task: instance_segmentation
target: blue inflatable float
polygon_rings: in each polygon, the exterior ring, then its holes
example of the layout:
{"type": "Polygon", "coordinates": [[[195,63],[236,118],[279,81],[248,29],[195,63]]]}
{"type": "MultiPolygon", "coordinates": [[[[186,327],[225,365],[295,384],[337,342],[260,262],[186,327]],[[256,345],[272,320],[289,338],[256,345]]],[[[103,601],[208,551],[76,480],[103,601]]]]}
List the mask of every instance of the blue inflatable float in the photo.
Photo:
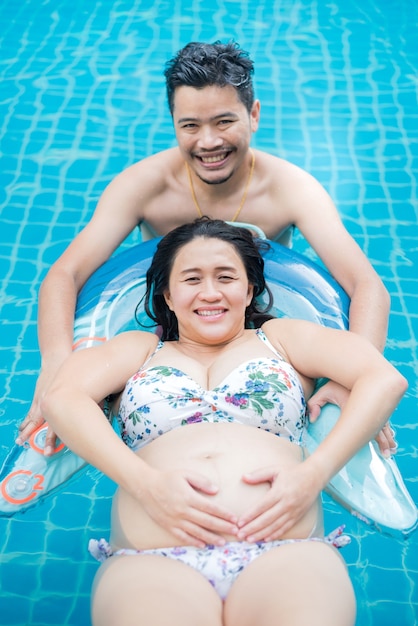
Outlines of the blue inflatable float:
{"type": "MultiPolygon", "coordinates": [[[[145,291],[145,275],[158,241],[154,239],[140,244],[115,256],[98,269],[81,290],[77,305],[74,333],[74,350],[84,349],[104,341],[123,331],[138,328],[135,318],[135,311],[145,291]]],[[[395,461],[381,457],[375,442],[371,442],[361,450],[332,480],[327,487],[327,492],[354,515],[383,532],[406,537],[416,528],[418,522],[417,509],[405,486],[395,461]]],[[[276,243],[271,243],[271,249],[264,254],[266,277],[274,297],[274,312],[276,316],[307,319],[334,328],[347,329],[349,298],[329,274],[303,256],[276,243]]],[[[33,505],[60,486],[87,464],[59,442],[53,457],[44,457],[43,452],[47,425],[43,425],[32,436],[28,445],[23,448],[15,446],[6,459],[0,473],[0,515],[10,516],[33,505]]],[[[328,404],[321,412],[320,418],[308,428],[307,448],[312,452],[332,428],[339,415],[339,408],[328,404]]],[[[145,325],[149,320],[142,311],[140,318],[145,325]]]]}

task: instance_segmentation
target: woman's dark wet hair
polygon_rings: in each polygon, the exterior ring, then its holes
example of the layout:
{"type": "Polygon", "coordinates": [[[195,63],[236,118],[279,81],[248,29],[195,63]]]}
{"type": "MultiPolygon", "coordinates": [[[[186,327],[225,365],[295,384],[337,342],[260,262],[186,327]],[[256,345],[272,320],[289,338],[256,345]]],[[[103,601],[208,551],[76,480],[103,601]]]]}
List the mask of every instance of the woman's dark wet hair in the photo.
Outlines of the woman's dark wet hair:
{"type": "MultiPolygon", "coordinates": [[[[264,275],[264,261],[260,251],[269,249],[268,242],[252,235],[250,231],[246,228],[231,225],[221,220],[213,220],[205,216],[171,231],[159,242],[150,267],[147,272],[146,279],[146,292],[143,300],[146,313],[156,325],[161,327],[162,331],[161,340],[178,340],[178,327],[177,318],[167,305],[164,296],[169,287],[169,281],[174,261],[180,249],[185,245],[199,237],[218,239],[232,245],[244,264],[248,280],[253,287],[253,297],[245,313],[245,328],[257,328],[274,316],[269,314],[273,303],[272,293],[266,283],[264,275]],[[267,304],[263,306],[258,298],[263,294],[267,294],[267,304]]],[[[137,319],[140,325],[146,327],[141,321],[137,312],[137,319]]],[[[141,302],[137,307],[143,307],[141,302]]]]}
{"type": "Polygon", "coordinates": [[[236,89],[239,98],[250,114],[254,101],[254,92],[252,78],[254,71],[254,64],[246,52],[242,50],[238,44],[234,42],[222,43],[218,41],[212,44],[195,42],[189,43],[183,48],[166,64],[164,73],[166,80],[167,95],[170,112],[173,116],[175,89],[181,86],[189,86],[199,89],[209,86],[215,86],[224,87],[229,85],[236,89]]]}

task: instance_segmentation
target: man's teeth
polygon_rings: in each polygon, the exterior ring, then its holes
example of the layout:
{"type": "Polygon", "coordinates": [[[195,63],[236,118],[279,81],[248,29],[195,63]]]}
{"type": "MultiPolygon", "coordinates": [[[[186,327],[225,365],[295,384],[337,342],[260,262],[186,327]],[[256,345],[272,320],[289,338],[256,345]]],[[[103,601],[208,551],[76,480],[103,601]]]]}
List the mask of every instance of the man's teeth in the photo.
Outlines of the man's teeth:
{"type": "Polygon", "coordinates": [[[202,162],[205,163],[209,164],[218,162],[222,161],[224,157],[214,156],[210,157],[201,157],[202,162]]]}

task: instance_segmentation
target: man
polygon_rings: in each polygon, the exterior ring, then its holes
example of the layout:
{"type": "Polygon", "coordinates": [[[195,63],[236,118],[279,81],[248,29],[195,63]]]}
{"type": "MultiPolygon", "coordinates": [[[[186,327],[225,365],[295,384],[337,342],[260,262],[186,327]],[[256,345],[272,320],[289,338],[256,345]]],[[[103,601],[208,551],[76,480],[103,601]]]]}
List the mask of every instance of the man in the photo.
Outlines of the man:
{"type": "MultiPolygon", "coordinates": [[[[385,345],[389,307],[389,296],[382,282],[363,253],[345,229],[330,197],[318,181],[295,165],[259,150],[250,149],[251,136],[259,128],[260,102],[255,100],[252,82],[253,63],[236,43],[218,44],[189,43],[167,64],[165,72],[168,99],[178,146],[146,158],[123,171],[106,188],[90,221],[50,269],[41,287],[39,301],[39,341],[42,358],[42,368],[29,414],[20,427],[19,443],[23,443],[43,420],[39,410],[40,399],[63,361],[71,352],[75,306],[78,292],[89,277],[112,253],[138,224],[153,236],[163,235],[175,227],[200,215],[252,224],[262,229],[269,239],[282,239],[292,225],[297,227],[351,298],[349,329],[367,337],[381,351],[385,345]]],[[[344,402],[342,391],[329,383],[310,403],[311,418],[315,419],[325,401],[344,402]]],[[[394,443],[389,428],[379,444],[386,452],[394,443]]],[[[49,431],[45,448],[45,454],[51,453],[55,435],[49,431]]]]}

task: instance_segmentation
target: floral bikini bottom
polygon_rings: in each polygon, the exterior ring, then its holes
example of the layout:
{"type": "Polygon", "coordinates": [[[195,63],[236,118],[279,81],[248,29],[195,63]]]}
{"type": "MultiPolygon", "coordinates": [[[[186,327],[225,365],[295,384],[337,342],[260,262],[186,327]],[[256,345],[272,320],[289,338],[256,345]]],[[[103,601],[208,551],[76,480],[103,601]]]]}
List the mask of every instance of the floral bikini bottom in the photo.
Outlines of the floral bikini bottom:
{"type": "Polygon", "coordinates": [[[288,544],[310,542],[320,542],[340,548],[350,543],[350,538],[343,534],[344,526],[340,526],[326,537],[311,537],[303,539],[290,539],[256,543],[240,542],[229,542],[222,546],[207,545],[204,549],[188,546],[139,550],[126,548],[113,551],[110,545],[105,539],[95,540],[90,540],[88,548],[93,557],[102,563],[112,556],[152,554],[170,558],[185,563],[200,572],[212,585],[224,601],[232,585],[238,576],[251,562],[264,553],[274,548],[288,544]]]}

